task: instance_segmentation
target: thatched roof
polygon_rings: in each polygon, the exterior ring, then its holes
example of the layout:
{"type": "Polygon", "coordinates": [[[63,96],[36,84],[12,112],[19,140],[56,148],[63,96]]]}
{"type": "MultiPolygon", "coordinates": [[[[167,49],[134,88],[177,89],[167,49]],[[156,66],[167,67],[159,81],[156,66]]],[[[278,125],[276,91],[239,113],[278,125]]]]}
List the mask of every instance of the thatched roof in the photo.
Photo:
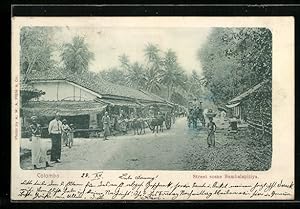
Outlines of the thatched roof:
{"type": "Polygon", "coordinates": [[[42,95],[46,93],[42,91],[34,88],[32,85],[22,82],[21,85],[20,92],[22,100],[22,102],[23,104],[34,98],[38,98],[41,94],[42,95]]]}
{"type": "Polygon", "coordinates": [[[103,103],[96,102],[90,101],[37,101],[29,101],[27,104],[22,107],[22,111],[23,115],[28,115],[32,116],[33,115],[54,116],[56,112],[58,112],[63,116],[85,115],[92,113],[99,113],[104,110],[107,105],[103,103]]]}
{"type": "Polygon", "coordinates": [[[249,89],[236,97],[232,99],[228,102],[228,105],[232,105],[232,104],[240,102],[251,94],[257,91],[263,86],[271,80],[266,79],[268,80],[265,80],[249,89]]]}
{"type": "Polygon", "coordinates": [[[40,93],[44,92],[42,91],[37,89],[33,87],[33,86],[22,82],[20,90],[24,92],[40,93]]]}
{"type": "Polygon", "coordinates": [[[141,105],[142,104],[132,101],[121,100],[111,99],[100,99],[98,100],[97,98],[97,101],[100,101],[108,105],[116,106],[120,106],[135,107],[140,107],[141,105]]]}

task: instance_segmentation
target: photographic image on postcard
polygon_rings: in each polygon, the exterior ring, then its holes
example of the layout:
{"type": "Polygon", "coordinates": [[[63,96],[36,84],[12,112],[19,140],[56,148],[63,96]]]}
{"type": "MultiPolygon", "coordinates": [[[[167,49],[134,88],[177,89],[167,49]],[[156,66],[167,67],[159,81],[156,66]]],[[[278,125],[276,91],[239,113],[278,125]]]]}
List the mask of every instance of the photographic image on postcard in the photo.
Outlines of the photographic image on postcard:
{"type": "Polygon", "coordinates": [[[114,170],[229,171],[266,171],[271,168],[272,160],[272,33],[268,28],[260,27],[131,27],[22,26],[20,30],[20,117],[21,127],[20,150],[20,167],[25,170],[114,170]]]}

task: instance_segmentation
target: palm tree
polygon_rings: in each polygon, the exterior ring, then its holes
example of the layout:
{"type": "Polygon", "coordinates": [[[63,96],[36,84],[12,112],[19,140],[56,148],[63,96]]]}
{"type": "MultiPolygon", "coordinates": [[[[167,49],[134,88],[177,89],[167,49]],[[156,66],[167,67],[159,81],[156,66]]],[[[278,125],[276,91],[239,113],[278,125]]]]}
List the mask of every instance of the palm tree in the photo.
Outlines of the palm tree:
{"type": "Polygon", "coordinates": [[[144,79],[145,83],[144,85],[146,90],[147,90],[153,93],[157,93],[157,91],[161,90],[161,85],[160,74],[158,74],[156,69],[152,67],[148,68],[147,68],[144,74],[144,79]]]}
{"type": "Polygon", "coordinates": [[[192,94],[194,96],[200,92],[201,92],[201,88],[205,85],[205,81],[204,77],[200,77],[200,76],[195,69],[194,71],[193,69],[192,74],[188,79],[189,79],[189,85],[187,89],[187,94],[190,95],[192,94]]]}
{"type": "Polygon", "coordinates": [[[81,73],[88,70],[88,68],[90,61],[94,59],[94,54],[90,51],[86,42],[85,41],[84,37],[76,36],[75,36],[72,41],[71,43],[67,43],[63,45],[63,50],[61,54],[62,62],[63,60],[66,69],[76,73],[81,73]]]}
{"type": "Polygon", "coordinates": [[[32,71],[37,70],[39,71],[44,70],[49,70],[54,66],[55,62],[52,58],[52,53],[54,50],[54,45],[51,38],[54,32],[52,28],[42,27],[22,27],[20,34],[20,44],[21,48],[20,55],[20,61],[21,77],[23,82],[27,84],[28,76],[32,71]]]}
{"type": "Polygon", "coordinates": [[[159,55],[160,50],[159,50],[158,46],[150,43],[149,42],[146,46],[145,51],[144,49],[145,56],[148,62],[149,63],[159,66],[161,61],[161,59],[159,55]]]}
{"type": "Polygon", "coordinates": [[[145,83],[145,74],[143,65],[142,65],[137,62],[136,62],[131,66],[129,67],[127,73],[126,72],[126,77],[127,85],[136,88],[143,88],[145,83]]]}
{"type": "Polygon", "coordinates": [[[119,56],[119,60],[121,69],[125,71],[129,70],[130,66],[130,64],[129,57],[125,54],[123,54],[119,56]]]}
{"type": "Polygon", "coordinates": [[[126,81],[126,76],[123,70],[121,70],[115,67],[113,67],[106,70],[100,71],[98,74],[101,78],[105,80],[113,83],[122,85],[126,85],[127,79],[126,81]]]}
{"type": "Polygon", "coordinates": [[[146,90],[150,91],[151,92],[156,92],[161,89],[161,84],[160,71],[162,63],[162,60],[159,54],[160,52],[158,46],[150,43],[148,43],[144,51],[145,55],[147,61],[146,68],[144,75],[145,85],[146,90]]]}
{"type": "Polygon", "coordinates": [[[185,88],[185,76],[184,72],[180,66],[177,61],[177,56],[175,52],[170,49],[168,49],[168,50],[165,54],[165,56],[163,62],[163,69],[160,76],[161,76],[161,83],[166,86],[167,86],[168,92],[168,101],[171,98],[174,88],[185,88]]]}

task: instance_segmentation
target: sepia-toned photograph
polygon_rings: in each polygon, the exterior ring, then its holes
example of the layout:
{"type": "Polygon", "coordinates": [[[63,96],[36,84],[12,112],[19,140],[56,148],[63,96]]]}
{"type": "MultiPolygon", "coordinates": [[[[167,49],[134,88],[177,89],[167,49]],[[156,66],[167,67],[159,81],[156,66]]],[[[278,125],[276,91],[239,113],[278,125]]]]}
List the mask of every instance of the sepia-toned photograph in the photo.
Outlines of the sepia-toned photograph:
{"type": "Polygon", "coordinates": [[[86,200],[171,200],[293,200],[295,187],[294,165],[294,20],[290,17],[65,17],[18,17],[12,19],[12,97],[11,180],[12,200],[57,200],[61,201],[86,200]]]}
{"type": "Polygon", "coordinates": [[[153,170],[222,170],[261,171],[270,169],[272,157],[272,32],[266,28],[238,28],[233,27],[217,28],[129,28],[89,27],[27,27],[20,29],[21,121],[20,165],[22,169],[64,169],[153,170]]]}

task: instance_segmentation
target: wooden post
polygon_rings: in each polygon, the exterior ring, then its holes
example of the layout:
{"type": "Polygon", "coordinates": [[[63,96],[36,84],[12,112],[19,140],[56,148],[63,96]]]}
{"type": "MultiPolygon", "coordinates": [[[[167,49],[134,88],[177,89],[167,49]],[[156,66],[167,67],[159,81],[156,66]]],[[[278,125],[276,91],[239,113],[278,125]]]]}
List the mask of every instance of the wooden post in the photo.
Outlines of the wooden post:
{"type": "Polygon", "coordinates": [[[56,95],[57,93],[56,97],[57,95],[57,101],[59,101],[59,82],[57,82],[57,90],[56,95]]]}
{"type": "Polygon", "coordinates": [[[97,128],[97,113],[90,113],[89,129],[90,128],[92,129],[97,128]]]}

